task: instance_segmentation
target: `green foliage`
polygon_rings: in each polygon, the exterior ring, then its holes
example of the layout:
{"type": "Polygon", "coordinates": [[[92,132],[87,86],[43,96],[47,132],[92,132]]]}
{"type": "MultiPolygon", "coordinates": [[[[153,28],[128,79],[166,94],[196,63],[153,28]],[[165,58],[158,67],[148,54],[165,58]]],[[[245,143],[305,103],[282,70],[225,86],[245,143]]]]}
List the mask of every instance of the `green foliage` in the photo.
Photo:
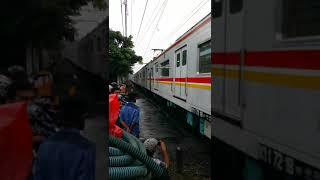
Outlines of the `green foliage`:
{"type": "Polygon", "coordinates": [[[114,31],[109,29],[109,57],[108,55],[110,62],[110,75],[111,77],[115,77],[119,76],[126,75],[133,72],[132,70],[132,66],[136,63],[142,63],[142,57],[136,55],[133,49],[134,45],[132,41],[132,36],[126,37],[125,37],[118,31],[114,31]]]}

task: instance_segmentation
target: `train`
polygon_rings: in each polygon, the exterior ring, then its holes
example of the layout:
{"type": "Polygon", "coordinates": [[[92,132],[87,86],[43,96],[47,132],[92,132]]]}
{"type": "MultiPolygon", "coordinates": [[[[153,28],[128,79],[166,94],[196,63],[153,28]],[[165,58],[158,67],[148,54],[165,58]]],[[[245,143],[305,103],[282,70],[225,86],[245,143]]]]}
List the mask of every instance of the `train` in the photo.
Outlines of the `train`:
{"type": "Polygon", "coordinates": [[[319,22],[320,14],[319,2],[315,0],[304,1],[292,0],[268,0],[260,1],[244,0],[238,1],[230,0],[212,1],[212,61],[212,84],[214,88],[211,89],[212,101],[211,105],[213,118],[212,125],[213,130],[212,137],[214,144],[213,152],[214,174],[220,179],[254,179],[258,180],[267,179],[320,179],[320,145],[317,141],[320,136],[320,30],[319,22]]]}
{"type": "Polygon", "coordinates": [[[211,114],[211,13],[207,15],[181,36],[169,47],[143,67],[139,71],[132,75],[131,80],[137,85],[152,93],[181,108],[186,112],[186,122],[194,127],[197,127],[198,132],[206,138],[211,140],[211,123],[212,119],[211,114]],[[199,118],[199,121],[194,120],[199,118]]]}

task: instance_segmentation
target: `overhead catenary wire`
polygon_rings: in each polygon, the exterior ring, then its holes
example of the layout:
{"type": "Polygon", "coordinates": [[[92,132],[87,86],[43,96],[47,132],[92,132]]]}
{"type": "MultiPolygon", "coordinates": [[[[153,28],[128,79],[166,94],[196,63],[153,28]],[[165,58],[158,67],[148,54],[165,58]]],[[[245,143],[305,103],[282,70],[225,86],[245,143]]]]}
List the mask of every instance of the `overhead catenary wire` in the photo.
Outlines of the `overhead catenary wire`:
{"type": "MultiPolygon", "coordinates": [[[[151,26],[154,21],[155,18],[154,17],[153,21],[151,21],[153,16],[155,12],[157,12],[159,12],[161,8],[160,6],[160,9],[157,11],[159,5],[161,1],[159,0],[154,10],[153,10],[148,22],[147,21],[146,27],[148,27],[146,31],[144,32],[148,32],[149,27],[151,26]]],[[[157,14],[155,17],[158,15],[158,13],[157,14]]],[[[166,0],[163,1],[165,2],[166,0]]]]}
{"type": "Polygon", "coordinates": [[[156,30],[159,23],[162,17],[164,11],[166,7],[168,0],[165,1],[165,6],[163,8],[159,18],[153,32],[148,44],[147,48],[146,48],[143,56],[145,56],[148,49],[150,45],[150,43],[152,40],[154,36],[155,32],[155,30],[156,30]]]}
{"type": "Polygon", "coordinates": [[[136,39],[138,39],[141,28],[141,26],[143,22],[144,17],[147,6],[148,2],[148,0],[147,0],[145,6],[142,18],[140,24],[137,36],[136,35],[136,39]]]}
{"type": "MultiPolygon", "coordinates": [[[[150,27],[154,24],[152,23],[157,21],[155,21],[161,11],[162,8],[164,7],[167,0],[164,0],[161,6],[160,7],[160,8],[157,12],[153,19],[152,19],[151,23],[147,28],[145,32],[146,35],[149,31],[150,29],[150,27]]],[[[141,38],[139,42],[137,39],[138,42],[137,46],[141,45],[141,42],[143,42],[146,36],[145,35],[142,39],[141,38]]],[[[152,16],[150,19],[151,21],[152,16]]]]}
{"type": "Polygon", "coordinates": [[[198,4],[196,8],[193,9],[190,14],[191,14],[191,17],[190,15],[189,18],[180,25],[171,32],[169,36],[171,36],[176,32],[180,30],[195,14],[200,10],[201,10],[203,6],[209,2],[209,0],[204,0],[202,1],[198,4]],[[191,13],[193,12],[193,13],[192,15],[191,13]]]}

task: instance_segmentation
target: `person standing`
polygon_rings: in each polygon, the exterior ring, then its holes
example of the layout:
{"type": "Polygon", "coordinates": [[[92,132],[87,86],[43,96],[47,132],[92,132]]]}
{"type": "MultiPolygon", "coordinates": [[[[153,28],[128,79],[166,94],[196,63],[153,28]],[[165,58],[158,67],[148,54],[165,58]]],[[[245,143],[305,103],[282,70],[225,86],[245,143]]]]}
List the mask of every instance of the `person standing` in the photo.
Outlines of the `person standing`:
{"type": "Polygon", "coordinates": [[[34,180],[95,180],[95,160],[96,152],[94,144],[80,134],[80,131],[84,129],[85,125],[85,120],[84,116],[88,105],[82,100],[75,96],[68,97],[61,102],[61,106],[60,117],[62,121],[63,128],[55,134],[42,143],[39,148],[35,171],[34,180]]]}
{"type": "Polygon", "coordinates": [[[135,104],[137,98],[137,94],[132,92],[128,94],[128,101],[121,109],[120,116],[120,120],[126,125],[128,126],[127,131],[132,134],[136,137],[139,138],[140,129],[139,128],[140,115],[140,111],[139,107],[135,104]]]}

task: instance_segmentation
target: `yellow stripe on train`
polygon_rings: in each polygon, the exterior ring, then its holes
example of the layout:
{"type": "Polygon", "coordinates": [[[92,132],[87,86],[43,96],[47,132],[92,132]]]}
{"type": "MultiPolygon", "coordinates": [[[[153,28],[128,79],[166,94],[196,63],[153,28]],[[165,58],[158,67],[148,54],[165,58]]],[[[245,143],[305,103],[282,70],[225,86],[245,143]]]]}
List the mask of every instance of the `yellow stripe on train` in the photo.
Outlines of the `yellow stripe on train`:
{"type": "MultiPolygon", "coordinates": [[[[211,90],[211,85],[193,84],[195,83],[188,83],[185,85],[189,88],[193,88],[205,90],[211,90]]],[[[184,86],[185,84],[185,82],[169,82],[159,81],[159,84],[167,85],[171,85],[173,83],[178,86],[184,86]]]]}
{"type": "MultiPolygon", "coordinates": [[[[292,88],[300,88],[312,90],[320,90],[320,77],[318,76],[309,76],[295,75],[281,74],[271,73],[261,72],[249,71],[245,71],[244,70],[243,75],[244,80],[260,83],[269,84],[280,86],[284,86],[292,88]]],[[[231,79],[238,79],[240,75],[239,71],[237,70],[225,70],[218,68],[212,68],[213,79],[216,75],[216,77],[225,77],[231,79]]]]}

